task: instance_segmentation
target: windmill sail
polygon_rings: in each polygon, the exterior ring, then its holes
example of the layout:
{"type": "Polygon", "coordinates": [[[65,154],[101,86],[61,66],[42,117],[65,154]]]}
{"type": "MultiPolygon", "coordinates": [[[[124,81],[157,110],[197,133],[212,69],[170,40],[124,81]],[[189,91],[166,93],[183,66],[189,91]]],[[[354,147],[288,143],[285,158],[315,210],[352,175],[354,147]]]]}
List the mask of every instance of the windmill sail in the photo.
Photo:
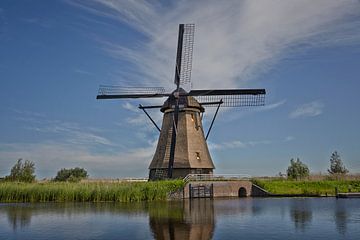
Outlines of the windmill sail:
{"type": "Polygon", "coordinates": [[[202,104],[211,107],[217,107],[220,100],[222,100],[222,105],[220,106],[227,107],[233,107],[256,106],[261,106],[265,105],[265,96],[266,92],[265,89],[225,89],[221,90],[217,89],[218,90],[193,90],[189,92],[189,96],[193,96],[198,101],[202,104]]]}
{"type": "Polygon", "coordinates": [[[166,97],[170,95],[165,93],[165,89],[161,87],[129,87],[115,86],[101,85],[99,88],[98,92],[97,99],[109,99],[130,98],[149,98],[166,97]]]}
{"type": "Polygon", "coordinates": [[[180,85],[185,85],[191,83],[191,76],[192,64],[193,50],[194,38],[195,24],[180,24],[179,27],[178,45],[175,72],[175,78],[174,82],[177,86],[180,85]]]}

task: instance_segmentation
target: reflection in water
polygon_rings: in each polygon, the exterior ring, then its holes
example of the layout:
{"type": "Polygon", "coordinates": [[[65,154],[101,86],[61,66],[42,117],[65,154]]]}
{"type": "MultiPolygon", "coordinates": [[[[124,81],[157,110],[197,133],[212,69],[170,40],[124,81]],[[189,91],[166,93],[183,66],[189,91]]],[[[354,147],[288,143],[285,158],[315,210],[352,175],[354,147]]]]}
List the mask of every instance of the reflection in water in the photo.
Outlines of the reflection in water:
{"type": "Polygon", "coordinates": [[[291,202],[290,209],[290,214],[292,220],[293,220],[296,229],[300,229],[303,231],[310,225],[312,218],[312,207],[310,201],[310,199],[295,199],[295,200],[291,202]]]}
{"type": "Polygon", "coordinates": [[[16,206],[9,206],[11,207],[7,208],[7,215],[8,221],[11,225],[14,231],[16,231],[20,226],[20,229],[30,225],[32,213],[32,211],[27,208],[20,208],[20,209],[16,206]]]}
{"type": "Polygon", "coordinates": [[[337,200],[333,198],[255,198],[235,199],[197,199],[182,201],[171,201],[144,203],[53,203],[21,204],[0,204],[0,239],[13,239],[15,233],[18,238],[37,239],[109,239],[192,239],[236,239],[240,236],[246,236],[252,238],[263,239],[263,232],[270,234],[269,237],[284,239],[291,235],[299,239],[311,236],[321,236],[328,239],[337,238],[345,238],[360,239],[360,231],[359,227],[360,217],[360,199],[353,199],[337,200]],[[290,217],[290,227],[288,225],[290,217]]]}
{"type": "Polygon", "coordinates": [[[335,211],[334,215],[336,227],[339,233],[343,235],[346,233],[346,225],[348,217],[347,215],[345,203],[347,202],[340,200],[338,200],[337,202],[336,200],[335,211]]]}
{"type": "Polygon", "coordinates": [[[12,203],[1,206],[0,214],[5,213],[7,217],[8,222],[14,231],[21,229],[30,225],[32,217],[45,215],[52,216],[61,215],[59,216],[75,217],[81,214],[91,213],[94,214],[101,213],[114,214],[112,215],[121,214],[133,215],[142,214],[146,214],[146,204],[144,203],[119,204],[113,203],[30,203],[26,204],[22,203],[12,203]]]}
{"type": "Polygon", "coordinates": [[[158,210],[149,212],[150,218],[149,223],[154,237],[159,240],[168,239],[174,240],[177,239],[187,239],[192,240],[201,239],[212,239],[214,228],[214,211],[213,200],[209,199],[196,199],[189,201],[184,201],[180,203],[168,204],[162,209],[163,213],[163,216],[159,216],[158,210]]]}

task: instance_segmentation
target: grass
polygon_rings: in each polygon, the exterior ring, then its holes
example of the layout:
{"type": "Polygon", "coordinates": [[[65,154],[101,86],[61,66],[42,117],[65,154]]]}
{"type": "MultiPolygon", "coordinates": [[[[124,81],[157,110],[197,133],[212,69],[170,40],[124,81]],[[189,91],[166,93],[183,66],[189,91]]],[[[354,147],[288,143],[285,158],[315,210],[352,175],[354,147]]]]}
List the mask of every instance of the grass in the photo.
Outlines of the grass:
{"type": "Polygon", "coordinates": [[[279,194],[294,195],[298,194],[311,195],[326,195],[330,196],[335,195],[335,188],[338,188],[338,192],[348,192],[350,188],[351,192],[360,192],[360,180],[298,180],[276,179],[252,179],[253,183],[263,188],[269,192],[273,194],[279,194]]]}
{"type": "Polygon", "coordinates": [[[0,202],[48,202],[52,201],[57,202],[102,202],[106,201],[119,202],[136,202],[143,201],[166,200],[171,192],[181,189],[184,185],[183,180],[172,180],[170,181],[138,182],[128,183],[104,183],[100,182],[96,183],[80,183],[58,182],[34,183],[4,182],[0,182],[0,202]]]}

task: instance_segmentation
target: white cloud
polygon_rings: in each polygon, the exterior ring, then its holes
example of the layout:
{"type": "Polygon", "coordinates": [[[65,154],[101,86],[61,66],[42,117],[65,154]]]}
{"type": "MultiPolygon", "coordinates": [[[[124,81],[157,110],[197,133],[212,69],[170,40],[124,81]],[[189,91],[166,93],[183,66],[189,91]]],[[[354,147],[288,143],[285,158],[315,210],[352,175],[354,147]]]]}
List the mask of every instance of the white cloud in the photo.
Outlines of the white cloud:
{"type": "MultiPolygon", "coordinates": [[[[277,63],[281,58],[310,47],[325,46],[337,44],[358,44],[360,39],[359,27],[360,21],[353,16],[360,16],[360,2],[355,0],[322,0],[314,1],[308,0],[296,1],[292,0],[286,1],[277,0],[271,1],[196,1],[184,0],[166,5],[145,1],[92,0],[92,1],[74,1],[70,3],[96,15],[118,20],[129,25],[145,36],[145,41],[140,39],[130,48],[105,39],[100,40],[103,44],[103,48],[112,56],[133,63],[139,75],[138,79],[148,79],[148,83],[154,83],[173,88],[172,82],[176,48],[178,23],[196,23],[193,71],[192,76],[194,88],[214,88],[243,87],[247,85],[247,81],[263,73],[277,63]]],[[[122,74],[132,74],[127,68],[122,74]]]]}
{"type": "Polygon", "coordinates": [[[312,101],[314,102],[307,103],[300,106],[292,112],[289,115],[290,118],[296,118],[313,117],[317,116],[323,113],[324,104],[319,101],[312,101]]]}

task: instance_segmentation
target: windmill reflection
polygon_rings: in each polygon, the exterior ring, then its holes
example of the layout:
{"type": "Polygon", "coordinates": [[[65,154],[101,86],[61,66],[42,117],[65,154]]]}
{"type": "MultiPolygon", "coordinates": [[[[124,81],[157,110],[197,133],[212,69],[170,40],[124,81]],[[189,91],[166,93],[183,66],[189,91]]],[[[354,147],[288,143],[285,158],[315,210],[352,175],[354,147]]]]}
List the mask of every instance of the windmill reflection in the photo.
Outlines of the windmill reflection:
{"type": "Polygon", "coordinates": [[[214,207],[212,199],[196,199],[192,200],[165,204],[160,212],[155,206],[154,211],[149,210],[149,215],[150,217],[149,222],[154,238],[159,240],[168,239],[174,240],[179,239],[183,240],[184,239],[194,240],[203,239],[211,239],[213,235],[215,225],[214,214],[214,207]]]}

